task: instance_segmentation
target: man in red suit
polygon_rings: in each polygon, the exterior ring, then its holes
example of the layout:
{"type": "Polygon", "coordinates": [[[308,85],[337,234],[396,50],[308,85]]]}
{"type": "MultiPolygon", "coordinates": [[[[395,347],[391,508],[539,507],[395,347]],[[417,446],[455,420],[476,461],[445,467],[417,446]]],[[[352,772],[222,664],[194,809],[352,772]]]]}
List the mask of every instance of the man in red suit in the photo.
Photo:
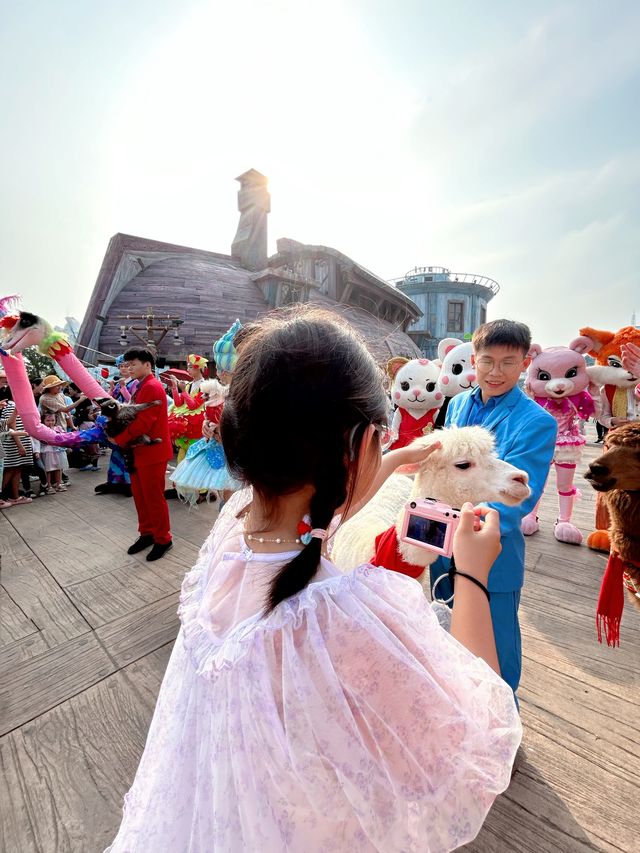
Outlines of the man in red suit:
{"type": "Polygon", "coordinates": [[[173,455],[168,426],[167,396],[162,385],[154,376],[155,359],[152,353],[145,349],[133,349],[125,352],[124,359],[128,363],[131,379],[138,379],[138,386],[132,398],[133,403],[146,403],[158,400],[159,404],[148,408],[139,413],[134,422],[116,437],[112,441],[123,447],[145,433],[150,439],[162,439],[157,443],[133,447],[135,471],[131,472],[131,487],[138,517],[139,538],[128,548],[127,554],[134,554],[151,547],[147,560],[154,561],[163,556],[172,546],[168,505],[164,496],[166,465],[173,455]]]}

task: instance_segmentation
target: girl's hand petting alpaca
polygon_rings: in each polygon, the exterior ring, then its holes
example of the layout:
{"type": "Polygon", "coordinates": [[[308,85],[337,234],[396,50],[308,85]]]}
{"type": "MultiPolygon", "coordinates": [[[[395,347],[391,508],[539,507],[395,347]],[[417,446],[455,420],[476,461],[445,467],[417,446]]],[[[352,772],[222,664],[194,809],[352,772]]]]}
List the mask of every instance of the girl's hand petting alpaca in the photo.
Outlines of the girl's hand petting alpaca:
{"type": "Polygon", "coordinates": [[[433,453],[442,447],[441,442],[437,441],[427,446],[422,445],[419,441],[399,449],[391,452],[387,455],[393,458],[394,466],[397,473],[406,474],[414,474],[429,457],[433,453]]]}

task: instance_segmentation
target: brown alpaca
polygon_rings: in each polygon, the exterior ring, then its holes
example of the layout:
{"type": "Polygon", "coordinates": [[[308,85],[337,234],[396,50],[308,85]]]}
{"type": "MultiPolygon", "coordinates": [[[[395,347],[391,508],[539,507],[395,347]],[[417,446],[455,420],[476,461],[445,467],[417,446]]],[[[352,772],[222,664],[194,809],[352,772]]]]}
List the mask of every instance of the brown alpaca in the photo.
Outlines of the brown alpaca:
{"type": "MultiPolygon", "coordinates": [[[[612,556],[619,558],[623,565],[623,582],[630,600],[640,610],[640,422],[634,422],[619,426],[608,434],[604,453],[590,464],[586,477],[594,488],[605,498],[611,521],[610,532],[612,556]]],[[[608,565],[605,580],[609,571],[608,565]]]]}

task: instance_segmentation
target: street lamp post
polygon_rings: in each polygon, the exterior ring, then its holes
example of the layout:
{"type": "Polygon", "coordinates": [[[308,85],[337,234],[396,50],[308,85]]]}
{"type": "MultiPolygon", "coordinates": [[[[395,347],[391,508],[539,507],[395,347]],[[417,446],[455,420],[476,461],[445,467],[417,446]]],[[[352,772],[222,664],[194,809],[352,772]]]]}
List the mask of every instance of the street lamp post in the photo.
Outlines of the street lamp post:
{"type": "Polygon", "coordinates": [[[179,327],[185,322],[182,318],[170,315],[154,314],[153,309],[149,307],[146,314],[119,316],[117,320],[126,320],[127,324],[120,324],[120,345],[125,348],[128,344],[128,333],[130,332],[137,337],[156,357],[160,344],[172,328],[173,330],[173,342],[174,346],[180,346],[182,342],[179,333],[179,327]],[[136,325],[128,321],[144,321],[144,325],[136,325]]]}

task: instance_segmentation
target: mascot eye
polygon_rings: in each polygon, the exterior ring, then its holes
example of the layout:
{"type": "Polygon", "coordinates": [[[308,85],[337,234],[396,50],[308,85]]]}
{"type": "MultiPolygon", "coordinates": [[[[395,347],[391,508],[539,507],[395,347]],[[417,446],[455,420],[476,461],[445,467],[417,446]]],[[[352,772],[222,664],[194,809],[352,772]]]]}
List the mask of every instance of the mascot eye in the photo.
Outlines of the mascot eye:
{"type": "Polygon", "coordinates": [[[459,363],[457,363],[453,365],[451,370],[452,374],[456,375],[460,375],[462,373],[463,369],[463,365],[459,363]]]}
{"type": "Polygon", "coordinates": [[[620,368],[622,367],[622,363],[617,358],[613,357],[609,357],[608,360],[609,366],[615,367],[616,368],[620,368]]]}
{"type": "Polygon", "coordinates": [[[21,312],[19,324],[21,328],[29,328],[37,324],[38,318],[37,316],[28,312],[21,312]]]}
{"type": "Polygon", "coordinates": [[[400,386],[403,391],[408,391],[410,387],[410,386],[409,382],[405,381],[404,381],[400,383],[400,386]]]}
{"type": "Polygon", "coordinates": [[[472,463],[468,462],[461,462],[459,463],[455,463],[455,467],[458,469],[462,470],[466,470],[470,468],[472,463]]]}
{"type": "Polygon", "coordinates": [[[538,373],[538,379],[544,381],[548,381],[552,378],[549,372],[541,370],[539,370],[538,373]]]}
{"type": "Polygon", "coordinates": [[[436,387],[436,383],[434,382],[428,382],[426,385],[426,390],[430,393],[434,391],[436,387]]]}
{"type": "Polygon", "coordinates": [[[574,367],[570,369],[565,373],[565,378],[575,378],[578,374],[578,367],[574,367]]]}

